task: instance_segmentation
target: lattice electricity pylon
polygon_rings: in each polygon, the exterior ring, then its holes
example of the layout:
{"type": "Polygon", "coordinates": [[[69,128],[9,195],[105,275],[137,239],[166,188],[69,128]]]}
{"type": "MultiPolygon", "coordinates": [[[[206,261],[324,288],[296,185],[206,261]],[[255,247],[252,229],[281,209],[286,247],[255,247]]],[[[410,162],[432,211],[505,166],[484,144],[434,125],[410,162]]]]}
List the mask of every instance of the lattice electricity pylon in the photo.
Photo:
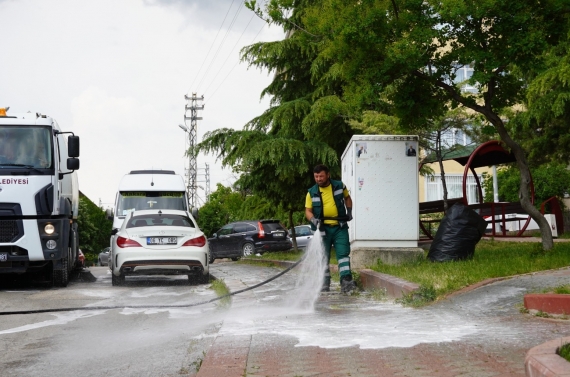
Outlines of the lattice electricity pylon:
{"type": "Polygon", "coordinates": [[[189,162],[187,180],[187,191],[189,208],[193,208],[197,206],[198,202],[197,193],[197,182],[196,178],[197,174],[197,155],[195,150],[197,135],[197,121],[202,119],[202,117],[198,117],[197,112],[204,109],[204,105],[199,105],[198,102],[204,101],[204,96],[198,97],[193,92],[191,97],[185,95],[185,99],[189,102],[185,106],[184,122],[187,129],[189,146],[188,153],[189,162]],[[190,124],[187,123],[189,119],[190,124]]]}

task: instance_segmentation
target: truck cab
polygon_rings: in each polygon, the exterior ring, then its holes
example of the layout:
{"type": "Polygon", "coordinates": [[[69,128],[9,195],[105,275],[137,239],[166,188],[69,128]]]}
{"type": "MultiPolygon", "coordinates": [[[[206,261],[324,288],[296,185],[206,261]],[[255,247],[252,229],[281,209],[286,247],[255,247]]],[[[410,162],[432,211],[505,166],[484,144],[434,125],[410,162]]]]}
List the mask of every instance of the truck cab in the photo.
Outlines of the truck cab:
{"type": "Polygon", "coordinates": [[[77,176],[75,172],[79,167],[79,138],[70,132],[62,132],[54,118],[38,113],[9,113],[7,108],[0,108],[0,274],[12,273],[21,274],[29,272],[44,273],[47,281],[57,286],[67,286],[69,279],[69,275],[78,257],[77,217],[78,213],[79,195],[77,176]]]}

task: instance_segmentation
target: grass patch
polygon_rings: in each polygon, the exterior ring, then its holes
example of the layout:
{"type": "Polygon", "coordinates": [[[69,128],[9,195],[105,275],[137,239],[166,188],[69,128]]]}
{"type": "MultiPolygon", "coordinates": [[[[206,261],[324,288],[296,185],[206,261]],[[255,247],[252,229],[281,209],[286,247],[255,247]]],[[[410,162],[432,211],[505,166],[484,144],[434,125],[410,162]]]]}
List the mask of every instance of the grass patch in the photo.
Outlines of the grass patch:
{"type": "Polygon", "coordinates": [[[387,265],[380,262],[376,265],[370,267],[375,271],[399,277],[408,281],[416,283],[428,290],[435,292],[435,300],[439,299],[454,291],[490,278],[506,277],[516,275],[565,267],[570,265],[570,243],[555,243],[553,249],[549,251],[543,251],[541,243],[526,243],[483,240],[477,244],[474,257],[470,260],[447,262],[432,262],[424,257],[417,260],[399,265],[387,265]]]}
{"type": "MultiPolygon", "coordinates": [[[[212,288],[218,297],[219,297],[227,295],[231,292],[230,291],[223,280],[224,279],[217,279],[211,282],[211,290],[212,288]]],[[[228,296],[223,298],[218,302],[220,302],[220,306],[228,306],[231,302],[231,298],[232,297],[228,296]]]]}
{"type": "Polygon", "coordinates": [[[562,345],[557,351],[558,354],[565,359],[565,360],[570,361],[570,343],[565,343],[567,344],[562,345]]]}
{"type": "Polygon", "coordinates": [[[570,285],[561,285],[563,286],[559,286],[552,289],[551,291],[556,294],[570,294],[570,285]]]}
{"type": "Polygon", "coordinates": [[[425,305],[431,302],[436,300],[437,296],[436,292],[434,287],[430,285],[422,285],[417,291],[406,294],[399,298],[395,300],[398,303],[400,303],[406,306],[416,307],[420,307],[425,305]]]}

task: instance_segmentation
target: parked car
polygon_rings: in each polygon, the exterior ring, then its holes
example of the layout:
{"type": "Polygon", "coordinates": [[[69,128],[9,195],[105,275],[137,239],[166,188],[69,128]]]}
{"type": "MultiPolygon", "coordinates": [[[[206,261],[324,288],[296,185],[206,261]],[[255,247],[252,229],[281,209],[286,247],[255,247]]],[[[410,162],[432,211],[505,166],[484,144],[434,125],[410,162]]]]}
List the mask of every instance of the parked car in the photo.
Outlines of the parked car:
{"type": "Polygon", "coordinates": [[[143,210],[130,212],[121,226],[114,234],[109,263],[112,274],[112,285],[122,285],[125,281],[125,277],[131,275],[187,275],[190,281],[205,283],[209,282],[208,244],[205,236],[188,211],[157,209],[155,210],[143,210]]]}
{"type": "Polygon", "coordinates": [[[98,264],[101,266],[108,266],[108,260],[110,251],[110,247],[106,247],[99,253],[98,258],[98,264]]]}
{"type": "MultiPolygon", "coordinates": [[[[305,250],[313,236],[314,233],[309,225],[301,225],[294,227],[297,244],[298,249],[305,250]]],[[[292,239],[293,235],[292,232],[293,231],[289,230],[289,235],[292,239]]]]}
{"type": "Polygon", "coordinates": [[[279,220],[267,220],[253,221],[234,222],[226,225],[212,235],[208,240],[210,248],[210,263],[219,258],[230,258],[235,261],[243,256],[247,256],[257,253],[262,254],[267,251],[283,251],[290,250],[292,246],[291,240],[288,237],[288,232],[279,222],[279,220]]]}

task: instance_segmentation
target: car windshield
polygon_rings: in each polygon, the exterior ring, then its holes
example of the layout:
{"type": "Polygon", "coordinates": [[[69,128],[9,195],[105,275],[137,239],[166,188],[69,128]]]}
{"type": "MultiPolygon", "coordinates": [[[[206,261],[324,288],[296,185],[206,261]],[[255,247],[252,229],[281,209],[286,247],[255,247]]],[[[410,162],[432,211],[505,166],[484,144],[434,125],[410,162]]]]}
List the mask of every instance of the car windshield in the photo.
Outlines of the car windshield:
{"type": "Polygon", "coordinates": [[[184,192],[180,192],[140,191],[126,191],[119,193],[117,212],[117,216],[124,216],[130,212],[135,210],[158,209],[169,209],[187,211],[186,201],[184,196],[184,192]]]}
{"type": "Polygon", "coordinates": [[[144,227],[151,226],[167,226],[190,227],[194,228],[194,223],[186,216],[171,214],[150,214],[146,215],[133,216],[127,223],[126,228],[144,227]]]}
{"type": "Polygon", "coordinates": [[[46,127],[20,126],[0,126],[0,164],[0,168],[4,167],[21,168],[48,169],[53,167],[51,134],[50,129],[46,127]]]}

